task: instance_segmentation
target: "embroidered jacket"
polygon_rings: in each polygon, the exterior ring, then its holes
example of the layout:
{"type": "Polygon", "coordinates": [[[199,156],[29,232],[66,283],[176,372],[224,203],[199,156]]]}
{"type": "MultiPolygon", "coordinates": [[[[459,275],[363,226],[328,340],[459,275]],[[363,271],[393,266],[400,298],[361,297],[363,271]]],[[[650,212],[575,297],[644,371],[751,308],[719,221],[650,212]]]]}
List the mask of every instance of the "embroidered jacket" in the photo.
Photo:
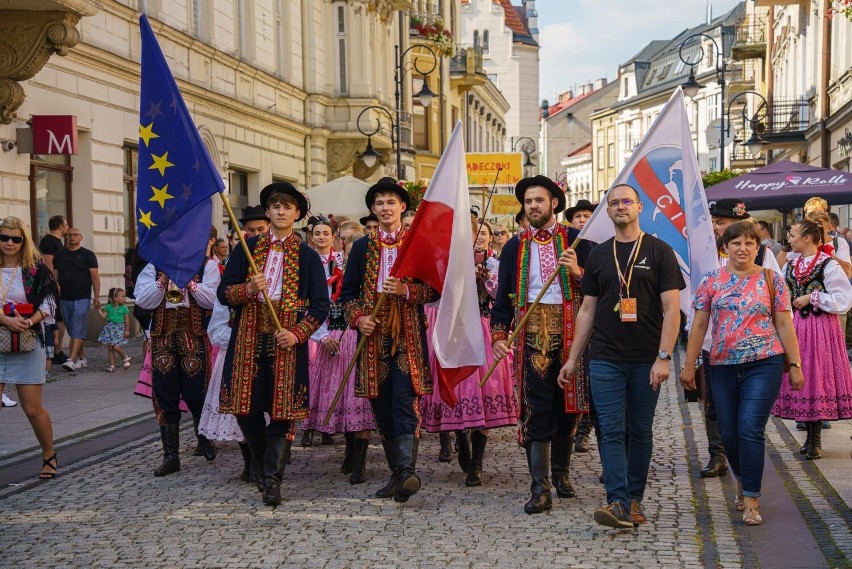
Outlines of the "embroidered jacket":
{"type": "MultiPolygon", "coordinates": [[[[501,252],[498,280],[497,293],[491,312],[491,341],[506,340],[517,322],[522,319],[531,303],[527,301],[529,281],[530,245],[535,232],[526,230],[522,235],[512,237],[506,244],[501,252]]],[[[563,308],[562,363],[566,361],[573,341],[574,325],[581,302],[579,282],[570,277],[566,268],[561,267],[558,279],[562,293],[563,308]]],[[[571,246],[579,233],[576,229],[557,224],[553,232],[557,259],[563,250],[571,246]]],[[[589,409],[582,370],[576,374],[573,391],[568,388],[573,394],[576,409],[584,411],[589,409]]],[[[514,343],[517,378],[523,378],[524,358],[526,343],[525,332],[521,329],[514,343]]],[[[583,268],[593,244],[584,240],[577,246],[578,262],[583,268]]],[[[542,275],[542,280],[547,279],[550,275],[542,275]]]]}
{"type": "MultiPolygon", "coordinates": [[[[284,350],[276,348],[273,364],[273,387],[271,416],[273,420],[293,420],[307,417],[309,400],[308,387],[308,348],[306,342],[328,316],[329,298],[323,266],[318,254],[293,234],[283,243],[284,266],[280,304],[277,314],[282,327],[297,336],[298,344],[292,348],[284,350]]],[[[263,310],[262,303],[247,294],[247,284],[251,277],[248,261],[242,249],[237,247],[228,260],[217,294],[220,303],[233,309],[232,332],[226,355],[220,398],[220,412],[244,416],[251,412],[252,382],[258,370],[257,355],[261,347],[261,335],[257,329],[259,313],[263,310]]],[[[272,244],[269,232],[250,239],[247,243],[258,270],[263,273],[272,244]]]]}
{"type": "MultiPolygon", "coordinates": [[[[437,292],[429,286],[413,279],[406,278],[401,281],[408,286],[408,298],[387,294],[383,306],[396,305],[392,309],[399,313],[400,331],[406,349],[401,366],[404,370],[407,365],[415,392],[418,396],[433,393],[432,377],[429,371],[426,343],[426,323],[423,305],[438,298],[437,292]]],[[[352,328],[356,329],[359,318],[371,315],[379,296],[376,287],[379,271],[381,244],[378,230],[353,243],[344,275],[343,291],[340,298],[347,320],[352,328]]],[[[373,398],[378,397],[379,384],[387,370],[387,363],[383,361],[383,337],[377,331],[368,337],[357,364],[355,396],[373,398]]]]}

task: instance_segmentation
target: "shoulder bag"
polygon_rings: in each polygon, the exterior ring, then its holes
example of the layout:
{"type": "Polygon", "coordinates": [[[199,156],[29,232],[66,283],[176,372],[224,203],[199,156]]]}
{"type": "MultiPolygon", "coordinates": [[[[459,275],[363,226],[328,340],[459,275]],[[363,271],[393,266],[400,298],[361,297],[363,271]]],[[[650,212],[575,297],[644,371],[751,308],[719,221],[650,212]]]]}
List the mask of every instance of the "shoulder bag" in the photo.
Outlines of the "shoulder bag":
{"type": "MultiPolygon", "coordinates": [[[[771,319],[774,327],[775,313],[776,315],[775,306],[775,288],[773,283],[774,277],[774,271],[771,269],[763,269],[763,271],[767,284],[769,290],[770,300],[771,319]]],[[[790,369],[790,363],[786,352],[784,355],[784,372],[788,373],[790,369]]]]}

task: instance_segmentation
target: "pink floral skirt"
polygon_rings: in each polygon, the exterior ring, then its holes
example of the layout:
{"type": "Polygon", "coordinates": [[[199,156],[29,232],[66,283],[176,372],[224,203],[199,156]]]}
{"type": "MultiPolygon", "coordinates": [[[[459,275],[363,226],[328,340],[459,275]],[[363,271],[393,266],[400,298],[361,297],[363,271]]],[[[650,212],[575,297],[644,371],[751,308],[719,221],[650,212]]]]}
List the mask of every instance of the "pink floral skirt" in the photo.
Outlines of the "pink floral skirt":
{"type": "Polygon", "coordinates": [[[796,310],[793,319],[802,358],[802,370],[805,381],[802,391],[794,391],[790,388],[788,375],[784,374],[779,396],[773,408],[773,414],[779,417],[803,422],[848,419],[852,418],[852,380],[843,332],[837,315],[825,313],[802,318],[796,310]]]}
{"type": "MultiPolygon", "coordinates": [[[[420,402],[423,428],[428,432],[452,431],[473,428],[494,428],[517,424],[519,410],[514,377],[510,358],[505,358],[497,367],[485,385],[481,389],[479,385],[493,361],[490,331],[490,320],[482,316],[481,321],[482,330],[485,340],[485,364],[469,377],[461,381],[454,389],[458,404],[454,407],[450,407],[441,399],[436,373],[436,359],[430,340],[428,344],[430,366],[434,379],[434,394],[422,396],[420,402]]],[[[434,326],[437,309],[427,305],[426,312],[427,321],[430,329],[434,326]]]]}

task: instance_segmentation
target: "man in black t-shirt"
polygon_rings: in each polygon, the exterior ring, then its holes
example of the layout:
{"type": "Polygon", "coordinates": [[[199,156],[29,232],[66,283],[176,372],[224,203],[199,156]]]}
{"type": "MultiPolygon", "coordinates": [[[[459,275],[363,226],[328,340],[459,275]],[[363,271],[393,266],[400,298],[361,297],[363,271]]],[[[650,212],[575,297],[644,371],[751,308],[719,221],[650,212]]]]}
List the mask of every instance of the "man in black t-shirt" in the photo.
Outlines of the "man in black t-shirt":
{"type": "Polygon", "coordinates": [[[591,337],[589,353],[591,390],[601,429],[601,454],[608,505],[595,510],[594,519],[600,524],[616,528],[632,527],[646,521],[642,504],[652,451],[653,435],[652,426],[661,383],[668,378],[670,361],[680,326],[679,291],[686,286],[674,252],[668,244],[641,231],[639,221],[642,205],[637,191],[629,185],[617,185],[607,193],[607,212],[615,227],[615,237],[593,249],[586,264],[582,288],[584,299],[578,315],[574,341],[568,360],[560,371],[559,383],[564,386],[580,363],[582,354],[591,337]],[[625,451],[625,431],[629,431],[630,445],[625,451]]]}
{"type": "MultiPolygon", "coordinates": [[[[45,265],[52,271],[54,270],[53,260],[55,255],[64,248],[64,240],[69,228],[67,220],[61,215],[54,215],[48,220],[49,233],[42,238],[39,244],[39,249],[42,254],[45,265]]],[[[64,363],[67,359],[61,349],[65,329],[64,323],[61,319],[61,312],[57,306],[55,324],[45,324],[45,342],[47,361],[47,367],[49,371],[51,359],[59,356],[54,363],[64,363]]]]}
{"type": "Polygon", "coordinates": [[[81,246],[83,235],[79,228],[70,228],[67,234],[68,246],[53,257],[54,269],[60,289],[60,304],[67,330],[71,340],[70,358],[62,365],[66,370],[73,371],[87,365],[83,346],[85,341],[88,313],[91,303],[96,309],[100,309],[100,283],[97,258],[93,252],[81,246]],[[91,301],[94,290],[93,302],[91,301]]]}

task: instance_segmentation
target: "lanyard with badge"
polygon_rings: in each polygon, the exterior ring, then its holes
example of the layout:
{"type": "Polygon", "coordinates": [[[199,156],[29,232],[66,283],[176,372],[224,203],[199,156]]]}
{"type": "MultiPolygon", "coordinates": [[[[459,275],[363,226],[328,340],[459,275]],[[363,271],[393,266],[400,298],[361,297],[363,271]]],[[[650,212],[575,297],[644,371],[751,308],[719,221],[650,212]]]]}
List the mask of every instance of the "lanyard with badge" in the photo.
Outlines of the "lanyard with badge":
{"type": "Polygon", "coordinates": [[[616,250],[616,240],[613,238],[613,254],[619,280],[619,302],[614,306],[614,311],[620,313],[621,322],[634,322],[638,321],[636,298],[630,297],[630,287],[634,268],[640,250],[644,232],[640,232],[640,236],[634,245],[628,257],[626,268],[627,275],[626,279],[621,269],[616,250]]]}

